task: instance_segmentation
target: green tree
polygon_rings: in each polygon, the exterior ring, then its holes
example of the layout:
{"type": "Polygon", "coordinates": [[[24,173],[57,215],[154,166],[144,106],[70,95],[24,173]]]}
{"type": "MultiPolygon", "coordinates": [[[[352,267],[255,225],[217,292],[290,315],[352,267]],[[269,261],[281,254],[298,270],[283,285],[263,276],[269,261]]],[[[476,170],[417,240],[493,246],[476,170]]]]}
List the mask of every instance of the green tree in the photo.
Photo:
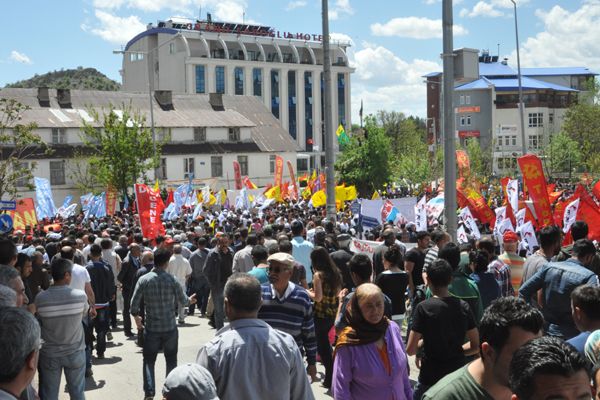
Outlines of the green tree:
{"type": "Polygon", "coordinates": [[[391,149],[390,140],[386,135],[381,127],[377,126],[374,116],[367,116],[365,123],[365,133],[364,137],[353,135],[336,162],[335,166],[338,176],[338,180],[344,182],[349,185],[355,185],[360,193],[365,196],[370,195],[375,189],[379,188],[388,181],[391,174],[390,162],[391,158],[391,149]]]}
{"type": "Polygon", "coordinates": [[[564,176],[575,170],[579,170],[582,165],[582,154],[579,143],[570,137],[567,133],[562,132],[552,137],[549,145],[544,152],[546,162],[546,166],[549,177],[551,177],[555,174],[559,173],[564,176]]]}
{"type": "Polygon", "coordinates": [[[26,187],[30,189],[34,188],[31,181],[37,164],[35,161],[30,161],[34,156],[51,152],[39,135],[34,132],[37,128],[35,123],[21,124],[23,113],[31,108],[13,99],[0,99],[0,198],[16,199],[18,182],[24,182],[26,187]]]}
{"type": "Polygon", "coordinates": [[[600,172],[600,88],[597,81],[593,80],[589,82],[588,90],[581,93],[578,101],[570,106],[566,113],[562,131],[577,142],[581,151],[581,157],[588,172],[596,173],[600,172]]]}
{"type": "Polygon", "coordinates": [[[483,183],[488,183],[492,173],[492,156],[491,149],[487,151],[482,150],[478,139],[474,138],[465,139],[465,144],[464,149],[469,157],[470,167],[469,174],[465,177],[468,180],[476,180],[483,183]]]}
{"type": "Polygon", "coordinates": [[[82,130],[82,139],[86,146],[98,150],[90,158],[90,167],[94,170],[99,182],[106,186],[112,186],[123,194],[127,194],[127,188],[132,185],[140,178],[144,178],[146,172],[158,166],[162,143],[156,143],[156,153],[154,152],[152,134],[149,128],[145,127],[145,119],[138,113],[133,111],[130,106],[124,105],[121,107],[122,115],[118,117],[112,106],[106,111],[104,109],[101,116],[96,110],[88,110],[94,120],[94,124],[84,123],[82,130]],[[95,128],[99,123],[103,127],[100,129],[95,128]]]}
{"type": "Polygon", "coordinates": [[[378,125],[383,128],[386,135],[390,138],[394,154],[402,154],[408,152],[412,152],[415,147],[426,141],[426,129],[421,119],[413,117],[407,117],[401,112],[381,110],[377,112],[376,119],[378,125]]]}

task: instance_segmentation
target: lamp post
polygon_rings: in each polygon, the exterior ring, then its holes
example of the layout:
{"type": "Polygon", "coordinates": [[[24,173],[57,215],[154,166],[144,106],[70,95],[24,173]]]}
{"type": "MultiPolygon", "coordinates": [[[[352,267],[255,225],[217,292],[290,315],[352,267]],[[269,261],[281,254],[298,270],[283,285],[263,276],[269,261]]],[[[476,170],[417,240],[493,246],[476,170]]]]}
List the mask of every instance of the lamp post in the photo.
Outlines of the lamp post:
{"type": "Polygon", "coordinates": [[[521,130],[522,148],[522,155],[527,155],[527,147],[525,131],[524,116],[524,107],[523,96],[522,79],[520,59],[519,41],[518,30],[517,7],[515,0],[509,0],[513,3],[514,11],[515,30],[516,44],[517,60],[518,76],[519,98],[519,109],[521,130]]]}
{"type": "MultiPolygon", "coordinates": [[[[156,136],[154,120],[153,103],[152,95],[154,91],[153,84],[153,77],[151,77],[153,63],[151,58],[154,52],[164,45],[172,41],[181,36],[182,34],[178,33],[170,39],[147,51],[123,50],[113,50],[113,54],[119,54],[123,55],[130,54],[141,54],[145,56],[147,60],[147,64],[148,96],[149,104],[150,122],[153,146],[153,152],[155,156],[157,152],[156,141],[156,136]]],[[[155,164],[154,173],[154,180],[158,179],[159,166],[155,164]]]]}
{"type": "Polygon", "coordinates": [[[323,118],[325,138],[324,142],[326,163],[326,180],[327,184],[326,191],[326,210],[328,219],[335,222],[336,216],[335,186],[334,163],[335,158],[334,149],[334,142],[332,120],[331,66],[328,12],[328,0],[322,0],[322,19],[323,41],[323,62],[324,88],[324,96],[323,100],[324,106],[324,114],[323,118]]]}

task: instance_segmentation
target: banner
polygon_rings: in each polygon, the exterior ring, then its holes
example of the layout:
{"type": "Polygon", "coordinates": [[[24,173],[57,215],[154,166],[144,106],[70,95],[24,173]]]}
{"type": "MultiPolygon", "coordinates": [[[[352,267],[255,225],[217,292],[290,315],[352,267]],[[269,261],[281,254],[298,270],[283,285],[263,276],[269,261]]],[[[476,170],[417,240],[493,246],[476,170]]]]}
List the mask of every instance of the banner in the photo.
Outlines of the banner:
{"type": "Polygon", "coordinates": [[[469,208],[465,207],[459,212],[459,217],[467,228],[470,230],[471,234],[475,239],[480,240],[481,236],[480,232],[473,216],[469,208]]]}
{"type": "Polygon", "coordinates": [[[106,214],[110,216],[114,214],[116,210],[116,206],[117,202],[118,194],[115,188],[111,187],[109,187],[106,193],[106,214]]]}
{"type": "Polygon", "coordinates": [[[517,159],[522,173],[524,182],[528,188],[529,194],[532,200],[540,228],[553,224],[553,219],[547,191],[546,182],[540,159],[536,155],[528,154],[517,159]]]}
{"type": "Polygon", "coordinates": [[[246,176],[242,179],[244,186],[248,189],[257,189],[258,187],[250,180],[248,176],[246,176]]]}
{"type": "Polygon", "coordinates": [[[463,150],[456,150],[456,158],[458,167],[459,175],[460,177],[464,177],[464,176],[469,174],[470,166],[470,161],[467,153],[463,150]]]}
{"type": "Polygon", "coordinates": [[[468,237],[464,228],[465,227],[461,225],[457,230],[457,239],[459,244],[469,243],[468,237]]]}
{"type": "Polygon", "coordinates": [[[535,234],[535,230],[530,220],[522,226],[520,231],[521,237],[527,246],[529,253],[533,253],[535,247],[539,247],[539,245],[535,234]]]}
{"type": "Polygon", "coordinates": [[[571,227],[577,219],[577,215],[579,207],[580,200],[579,198],[568,204],[566,208],[565,208],[563,220],[563,232],[566,233],[570,231],[571,227]]]}
{"type": "Polygon", "coordinates": [[[525,224],[527,209],[525,208],[520,209],[515,215],[516,221],[517,230],[518,230],[525,224]]]}
{"type": "Polygon", "coordinates": [[[290,177],[292,184],[293,192],[291,196],[292,200],[298,200],[298,184],[295,178],[293,167],[290,161],[288,159],[287,164],[290,175],[290,177]]]}
{"type": "Polygon", "coordinates": [[[235,185],[235,189],[237,190],[241,190],[243,186],[242,183],[241,169],[240,165],[238,161],[233,161],[234,173],[235,185]]]}
{"type": "Polygon", "coordinates": [[[376,248],[382,244],[382,242],[370,241],[353,238],[350,247],[350,251],[357,253],[363,253],[368,255],[372,259],[376,248]]]}
{"type": "Polygon", "coordinates": [[[415,214],[415,223],[417,232],[422,231],[427,231],[427,209],[426,196],[423,196],[417,203],[414,208],[415,214]]]}
{"type": "Polygon", "coordinates": [[[36,200],[37,204],[36,211],[37,216],[40,220],[46,218],[53,218],[56,214],[56,208],[54,203],[51,189],[49,181],[47,179],[36,177],[34,177],[34,181],[36,194],[36,200]]]}
{"type": "Polygon", "coordinates": [[[160,216],[163,210],[164,205],[159,193],[151,189],[145,184],[135,184],[135,190],[136,200],[140,223],[144,237],[151,239],[155,239],[157,236],[166,234],[162,223],[160,216]]]}
{"type": "Polygon", "coordinates": [[[13,218],[13,227],[14,231],[19,230],[25,231],[28,225],[31,229],[37,225],[37,220],[35,207],[34,203],[33,198],[26,198],[17,200],[16,210],[11,210],[6,212],[13,218]]]}
{"type": "Polygon", "coordinates": [[[278,155],[276,155],[275,166],[275,177],[274,182],[275,180],[275,186],[277,186],[281,187],[282,183],[283,175],[283,166],[284,162],[282,157],[278,155]]]}
{"type": "Polygon", "coordinates": [[[488,205],[484,197],[477,191],[471,187],[463,188],[457,186],[457,191],[461,194],[468,205],[470,210],[475,217],[479,219],[481,223],[488,223],[493,228],[495,224],[495,214],[488,205]]]}
{"type": "Polygon", "coordinates": [[[592,197],[583,186],[579,185],[576,190],[573,198],[579,197],[580,201],[577,216],[577,220],[584,220],[588,225],[589,232],[588,235],[588,239],[593,240],[600,241],[600,210],[592,197]]]}
{"type": "MultiPolygon", "coordinates": [[[[360,215],[363,220],[363,227],[373,227],[384,222],[381,218],[381,211],[384,201],[381,199],[372,200],[366,199],[360,199],[361,207],[360,215]],[[374,224],[365,224],[364,221],[373,221],[374,224]]],[[[418,200],[414,197],[409,197],[405,198],[389,199],[395,208],[409,221],[415,221],[415,206],[418,200]]]]}

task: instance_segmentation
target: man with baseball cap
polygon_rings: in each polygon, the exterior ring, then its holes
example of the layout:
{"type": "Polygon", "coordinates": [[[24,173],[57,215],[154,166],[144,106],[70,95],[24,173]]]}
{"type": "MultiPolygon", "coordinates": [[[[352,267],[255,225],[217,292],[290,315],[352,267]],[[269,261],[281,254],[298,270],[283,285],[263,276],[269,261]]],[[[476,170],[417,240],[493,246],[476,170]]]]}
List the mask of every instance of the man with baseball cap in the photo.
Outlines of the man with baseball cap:
{"type": "Polygon", "coordinates": [[[510,267],[511,273],[511,282],[515,293],[517,293],[522,280],[525,259],[517,254],[519,238],[515,232],[510,231],[506,231],[503,236],[503,246],[504,252],[497,258],[510,267]]]}
{"type": "Polygon", "coordinates": [[[262,305],[257,316],[276,329],[290,334],[295,340],[298,346],[306,357],[308,366],[307,371],[312,380],[316,380],[316,341],[313,316],[312,302],[306,290],[290,281],[293,272],[294,258],[288,253],[280,252],[270,255],[267,261],[269,265],[268,273],[270,283],[262,285],[262,305]]]}

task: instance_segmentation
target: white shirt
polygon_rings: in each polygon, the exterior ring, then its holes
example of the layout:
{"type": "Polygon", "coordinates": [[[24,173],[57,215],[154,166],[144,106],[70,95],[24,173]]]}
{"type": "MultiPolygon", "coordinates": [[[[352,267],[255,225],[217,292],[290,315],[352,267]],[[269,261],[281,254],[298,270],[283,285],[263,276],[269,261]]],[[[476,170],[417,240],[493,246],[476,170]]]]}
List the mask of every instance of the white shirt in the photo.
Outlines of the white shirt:
{"type": "Polygon", "coordinates": [[[81,290],[85,292],[85,284],[91,282],[89,274],[86,268],[78,264],[74,263],[71,274],[72,278],[71,277],[71,282],[69,285],[70,288],[77,289],[81,290]]]}
{"type": "Polygon", "coordinates": [[[188,260],[184,258],[181,254],[176,254],[171,257],[168,265],[167,272],[174,276],[177,281],[179,282],[182,287],[186,287],[185,286],[186,277],[192,273],[192,269],[190,264],[188,260]]]}
{"type": "Polygon", "coordinates": [[[241,272],[249,272],[254,267],[254,263],[252,258],[251,253],[253,246],[248,245],[236,253],[233,258],[232,267],[232,273],[241,272]]]}
{"type": "Polygon", "coordinates": [[[112,270],[114,276],[115,286],[118,282],[117,277],[121,267],[121,260],[119,255],[111,249],[102,249],[102,259],[109,264],[112,270]]]}

